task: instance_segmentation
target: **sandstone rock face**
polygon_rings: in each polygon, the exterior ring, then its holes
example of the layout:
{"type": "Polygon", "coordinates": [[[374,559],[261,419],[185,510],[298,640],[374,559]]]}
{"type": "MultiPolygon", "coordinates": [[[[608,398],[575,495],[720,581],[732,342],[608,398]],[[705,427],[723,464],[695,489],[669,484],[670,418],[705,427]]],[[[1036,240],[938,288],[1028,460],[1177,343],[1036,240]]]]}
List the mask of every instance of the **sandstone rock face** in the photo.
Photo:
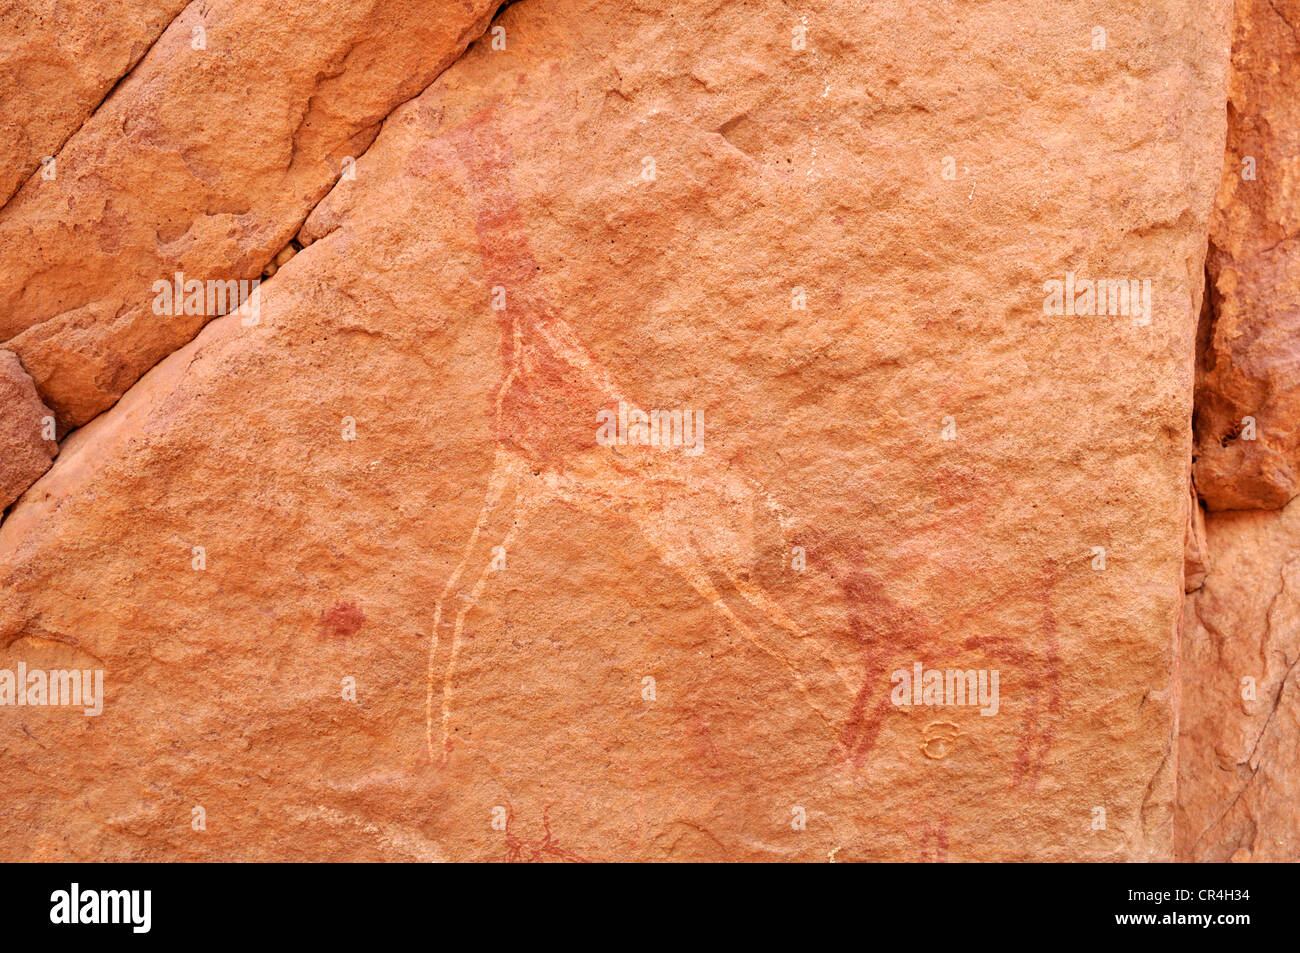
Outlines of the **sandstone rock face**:
{"type": "MultiPolygon", "coordinates": [[[[1173,854],[1175,657],[1189,500],[1192,359],[1208,220],[1222,155],[1229,5],[1169,0],[1137,17],[1122,3],[1089,13],[1025,2],[980,4],[931,21],[903,3],[746,4],[524,1],[385,125],[377,140],[303,225],[303,246],[260,290],[259,318],[220,317],[66,441],[59,461],[0,525],[0,667],[103,669],[103,714],[1,707],[0,853],[43,859],[1149,859],[1173,854]],[[1140,289],[1120,313],[1090,304],[1086,281],[1140,289]],[[931,671],[970,673],[984,700],[932,692],[931,671]],[[650,446],[638,414],[658,410],[650,446]]],[[[298,230],[291,216],[176,215],[154,247],[137,235],[144,210],[120,211],[87,182],[74,201],[99,201],[99,231],[78,241],[60,202],[25,193],[1,225],[8,263],[39,228],[48,270],[30,290],[11,280],[4,312],[65,326],[86,355],[132,335],[101,335],[137,297],[120,276],[222,259],[256,271],[298,230]],[[87,244],[136,264],[90,266],[83,283],[53,267],[87,244]]],[[[187,163],[249,208],[283,200],[221,152],[187,163]]],[[[130,373],[81,403],[89,371],[54,401],[75,420],[127,385],[130,373]]],[[[172,144],[144,158],[176,170],[178,142],[149,130],[142,140],[172,144]]],[[[312,108],[332,117],[349,97],[327,88],[312,108]]],[[[305,209],[322,180],[308,176],[292,196],[305,209]]],[[[294,168],[292,150],[265,150],[267,166],[294,168]]]]}
{"type": "Polygon", "coordinates": [[[1186,592],[1193,592],[1202,585],[1210,566],[1210,555],[1205,526],[1205,516],[1193,483],[1189,487],[1188,521],[1185,538],[1184,559],[1184,587],[1186,592]]]}
{"type": "MultiPolygon", "coordinates": [[[[65,141],[85,122],[118,80],[128,72],[185,4],[182,0],[115,0],[111,3],[83,2],[69,3],[56,0],[16,0],[0,7],[0,206],[47,158],[54,158],[65,141]]],[[[57,163],[43,171],[57,178],[57,163]]]]}
{"type": "Polygon", "coordinates": [[[50,465],[59,448],[54,436],[53,419],[48,408],[41,402],[33,384],[15,355],[0,349],[0,404],[11,411],[0,419],[0,512],[12,504],[50,465]]]}
{"type": "Polygon", "coordinates": [[[1211,233],[1208,272],[1212,290],[1213,315],[1202,351],[1197,396],[1196,485],[1211,510],[1281,507],[1300,492],[1300,0],[1239,0],[1229,101],[1229,141],[1211,233]]]}
{"type": "Polygon", "coordinates": [[[1211,510],[1252,510],[1256,512],[1210,512],[1203,547],[1189,545],[1189,590],[1199,574],[1204,586],[1188,597],[1182,647],[1182,699],[1176,852],[1182,860],[1293,861],[1300,857],[1300,764],[1297,759],[1300,713],[1295,664],[1300,656],[1297,591],[1300,580],[1300,510],[1295,502],[1300,434],[1300,78],[1300,3],[1247,1],[1238,4],[1230,84],[1228,148],[1212,226],[1208,270],[1213,286],[1211,313],[1202,319],[1196,422],[1196,486],[1211,510]]]}
{"type": "Polygon", "coordinates": [[[289,242],[308,212],[372,141],[383,119],[395,106],[420,92],[484,27],[495,0],[371,0],[367,2],[293,3],[218,0],[190,5],[175,19],[113,96],[58,154],[55,180],[33,179],[0,213],[0,343],[19,354],[45,399],[67,426],[79,426],[109,406],[148,368],[186,342],[222,307],[211,291],[192,302],[160,299],[155,283],[196,282],[251,282],[289,242]]]}
{"type": "Polygon", "coordinates": [[[1183,639],[1183,706],[1179,761],[1177,847],[1180,858],[1196,860],[1295,861],[1300,855],[1300,676],[1296,664],[1300,657],[1300,505],[1293,503],[1280,512],[1212,513],[1206,527],[1215,562],[1201,590],[1190,597],[1183,639]]]}

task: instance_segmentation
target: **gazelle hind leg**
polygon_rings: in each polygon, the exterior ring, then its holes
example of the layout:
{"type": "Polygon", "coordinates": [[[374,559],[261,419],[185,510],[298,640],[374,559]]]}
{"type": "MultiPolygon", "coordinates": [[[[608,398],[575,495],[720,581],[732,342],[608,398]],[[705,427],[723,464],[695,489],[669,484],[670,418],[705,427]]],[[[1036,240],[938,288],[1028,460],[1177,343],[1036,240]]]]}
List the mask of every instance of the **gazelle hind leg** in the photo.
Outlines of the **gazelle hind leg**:
{"type": "MultiPolygon", "coordinates": [[[[465,619],[469,611],[477,605],[493,567],[494,557],[488,559],[467,599],[458,611],[454,626],[447,667],[443,677],[441,718],[442,728],[442,761],[444,765],[450,753],[450,715],[453,690],[453,682],[465,619]]],[[[520,531],[526,524],[531,511],[531,491],[525,482],[516,479],[516,490],[510,526],[499,545],[503,550],[508,551],[520,531]]]]}
{"type": "Polygon", "coordinates": [[[777,625],[794,635],[801,638],[806,636],[806,632],[788,617],[781,606],[771,597],[761,585],[753,584],[724,569],[724,575],[743,597],[777,625]]]}
{"type": "Polygon", "coordinates": [[[514,480],[516,483],[523,466],[498,446],[477,521],[464,548],[461,561],[449,577],[435,605],[434,616],[426,673],[426,747],[430,761],[434,760],[433,734],[434,716],[433,711],[435,658],[439,644],[439,634],[444,605],[453,592],[470,560],[475,547],[506,490],[514,480]]]}
{"type": "Polygon", "coordinates": [[[763,587],[739,578],[724,568],[723,573],[732,585],[745,599],[778,627],[788,632],[800,641],[799,645],[807,644],[802,640],[807,640],[816,647],[816,651],[820,658],[837,676],[846,694],[846,698],[852,698],[855,693],[849,679],[839,665],[831,658],[822,642],[814,637],[810,637],[807,632],[790,619],[783,609],[768,593],[763,587]]]}
{"type": "Polygon", "coordinates": [[[810,706],[823,720],[839,744],[834,718],[826,713],[814,699],[798,667],[783,653],[759,635],[732,611],[713,584],[705,567],[697,558],[687,562],[679,556],[672,564],[687,580],[739,633],[762,651],[783,664],[790,672],[796,685],[810,706]]]}

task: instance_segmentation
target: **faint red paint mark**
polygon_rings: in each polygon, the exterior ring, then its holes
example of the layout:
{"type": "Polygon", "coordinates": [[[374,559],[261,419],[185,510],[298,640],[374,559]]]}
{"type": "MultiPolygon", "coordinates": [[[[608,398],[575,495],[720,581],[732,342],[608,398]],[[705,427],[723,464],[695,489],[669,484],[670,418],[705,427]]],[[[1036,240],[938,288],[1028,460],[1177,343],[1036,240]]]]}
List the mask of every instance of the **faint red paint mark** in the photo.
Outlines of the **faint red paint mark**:
{"type": "Polygon", "coordinates": [[[524,218],[507,171],[514,166],[514,155],[501,129],[495,107],[486,108],[430,145],[432,151],[451,149],[464,169],[476,204],[475,226],[484,278],[489,288],[501,288],[508,297],[508,307],[496,311],[503,376],[490,399],[498,443],[527,454],[533,461],[562,471],[565,452],[592,444],[592,422],[596,409],[614,406],[619,398],[610,384],[575,363],[575,354],[589,367],[599,366],[591,352],[574,336],[547,297],[538,279],[541,268],[530,249],[524,218]],[[527,368],[525,374],[509,373],[515,367],[527,368]]]}
{"type": "Polygon", "coordinates": [[[350,637],[360,630],[366,619],[364,612],[352,602],[341,601],[336,603],[328,610],[322,614],[320,623],[322,635],[338,638],[346,638],[350,637]]]}
{"type": "Polygon", "coordinates": [[[1060,683],[1061,667],[1057,626],[1050,602],[1056,579],[1055,562],[1049,558],[1033,588],[1041,610],[1042,647],[1028,645],[1006,636],[968,636],[953,644],[972,617],[989,612],[1008,597],[993,599],[959,612],[936,625],[913,609],[899,605],[888,595],[884,584],[871,572],[858,568],[868,562],[859,542],[834,541],[810,547],[814,562],[835,576],[847,600],[849,632],[861,650],[864,678],[841,732],[841,740],[855,766],[860,766],[876,744],[884,721],[893,708],[890,698],[890,675],[894,670],[907,668],[914,662],[935,658],[936,652],[955,649],[977,652],[1010,665],[1016,672],[1016,688],[1027,693],[1011,785],[1034,790],[1053,741],[1061,707],[1060,683]]]}
{"type": "Polygon", "coordinates": [[[507,812],[506,841],[506,862],[515,863],[544,863],[550,861],[576,863],[588,863],[593,862],[557,845],[553,839],[549,818],[550,804],[543,809],[543,822],[544,836],[536,840],[528,840],[517,837],[512,833],[513,823],[513,810],[507,812]]]}
{"type": "Polygon", "coordinates": [[[1041,651],[1016,643],[1004,636],[967,637],[965,647],[1010,660],[1018,666],[1022,685],[1029,693],[1027,710],[1022,720],[1021,744],[1016,757],[1013,786],[1034,790],[1054,738],[1061,707],[1060,681],[1061,667],[1057,629],[1049,598],[1055,583],[1055,565],[1050,559],[1037,588],[1042,607],[1042,629],[1044,636],[1044,647],[1041,651]]]}
{"type": "Polygon", "coordinates": [[[621,388],[547,298],[512,182],[514,156],[493,105],[415,151],[407,167],[413,174],[461,177],[467,198],[472,204],[483,279],[490,294],[499,336],[501,377],[489,401],[497,447],[480,517],[442,597],[435,603],[426,706],[426,745],[431,759],[435,757],[433,698],[440,649],[447,659],[442,680],[443,761],[450,755],[448,725],[452,682],[466,611],[476,606],[487,572],[482,572],[466,605],[457,612],[450,643],[439,638],[443,604],[459,580],[496,506],[510,492],[514,517],[505,537],[510,540],[536,509],[558,501],[604,518],[621,503],[648,543],[739,631],[763,650],[793,666],[777,644],[759,638],[724,602],[716,572],[724,575],[745,600],[761,607],[766,619],[787,634],[804,637],[762,586],[738,580],[743,568],[723,536],[693,533],[693,528],[713,518],[725,523],[743,509],[736,497],[758,498],[752,482],[741,477],[716,483],[704,482],[676,459],[601,452],[592,429],[597,412],[634,396],[621,388]]]}
{"type": "Polygon", "coordinates": [[[719,750],[712,736],[708,721],[693,711],[685,719],[681,729],[681,734],[685,750],[695,766],[707,777],[718,777],[725,776],[726,772],[723,768],[719,750]]]}
{"type": "Polygon", "coordinates": [[[936,812],[931,797],[927,796],[913,806],[908,815],[878,818],[871,823],[869,832],[860,833],[855,843],[836,848],[834,859],[839,862],[882,861],[882,860],[927,863],[946,863],[950,861],[951,837],[950,819],[946,811],[936,812]]]}
{"type": "Polygon", "coordinates": [[[940,816],[937,820],[925,824],[921,829],[919,861],[925,863],[948,863],[949,831],[947,816],[940,816]]]}
{"type": "Polygon", "coordinates": [[[872,573],[853,568],[840,579],[839,583],[848,603],[848,621],[850,632],[861,651],[864,665],[863,680],[841,734],[841,741],[857,766],[874,747],[886,716],[891,708],[888,687],[888,673],[899,666],[901,656],[913,656],[933,647],[934,641],[928,625],[914,610],[898,606],[886,593],[884,586],[872,573]]]}

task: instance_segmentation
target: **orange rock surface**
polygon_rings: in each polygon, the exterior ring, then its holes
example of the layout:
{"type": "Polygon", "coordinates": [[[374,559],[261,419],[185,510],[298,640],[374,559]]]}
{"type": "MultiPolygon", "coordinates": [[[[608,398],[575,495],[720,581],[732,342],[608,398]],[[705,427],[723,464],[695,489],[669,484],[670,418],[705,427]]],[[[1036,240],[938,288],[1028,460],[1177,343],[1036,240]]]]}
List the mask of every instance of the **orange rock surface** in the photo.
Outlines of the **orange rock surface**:
{"type": "MultiPolygon", "coordinates": [[[[1217,409],[1192,418],[1194,393],[1228,394],[1196,360],[1198,336],[1234,359],[1228,268],[1250,278],[1267,242],[1241,238],[1221,171],[1241,80],[1226,1],[1063,7],[998,0],[923,18],[907,3],[575,2],[276,4],[217,2],[186,8],[58,154],[56,179],[31,178],[0,210],[0,339],[32,394],[0,403],[0,441],[47,405],[67,429],[57,458],[0,523],[0,670],[103,672],[102,710],[5,703],[0,679],[0,857],[53,860],[1146,860],[1292,853],[1294,769],[1284,760],[1295,707],[1267,708],[1292,655],[1283,603],[1230,596],[1243,580],[1286,580],[1291,525],[1275,514],[1201,514],[1200,496],[1284,486],[1224,469],[1201,450],[1217,409]],[[155,298],[178,270],[199,281],[264,279],[244,312],[156,314],[155,298]],[[1225,678],[1254,674],[1262,700],[1243,709],[1225,678]],[[1242,832],[1262,817],[1279,833],[1267,848],[1242,832]],[[1223,783],[1197,791],[1182,779],[1214,769],[1223,783]],[[1207,235],[1215,297],[1204,309],[1207,235]],[[1226,618],[1249,638],[1216,643],[1226,618]],[[1251,792],[1221,820],[1222,794],[1251,792]]],[[[1281,222],[1284,186],[1262,176],[1252,212],[1281,222]]],[[[1268,452],[1287,454],[1280,419],[1260,410],[1268,452]]]]}
{"type": "Polygon", "coordinates": [[[1300,3],[1295,0],[1239,0],[1228,108],[1230,123],[1223,175],[1211,230],[1207,264],[1213,310],[1205,333],[1197,395],[1196,475],[1198,489],[1211,510],[1278,509],[1300,493],[1300,3]]]}
{"type": "Polygon", "coordinates": [[[1300,692],[1295,667],[1300,655],[1300,507],[1293,503],[1280,512],[1239,512],[1211,514],[1206,530],[1215,561],[1203,588],[1189,596],[1183,643],[1183,706],[1179,766],[1177,847],[1180,858],[1221,862],[1230,860],[1295,861],[1300,854],[1300,692]]]}
{"type": "Polygon", "coordinates": [[[0,349],[0,406],[8,411],[0,418],[0,511],[9,506],[42,474],[49,468],[52,458],[57,455],[56,428],[50,411],[41,401],[30,378],[15,355],[0,349]]]}
{"type": "Polygon", "coordinates": [[[7,201],[27,178],[39,170],[57,177],[57,161],[53,168],[42,167],[44,160],[55,157],[68,138],[89,118],[115,85],[151,46],[171,20],[186,6],[182,0],[115,0],[111,3],[50,0],[13,0],[0,9],[0,202],[7,201]]]}
{"type": "Polygon", "coordinates": [[[1201,333],[1196,422],[1196,485],[1206,503],[1203,587],[1188,596],[1183,637],[1182,698],[1176,850],[1181,859],[1219,861],[1296,861],[1300,856],[1300,708],[1296,664],[1300,656],[1300,512],[1295,501],[1300,450],[1300,38],[1300,4],[1290,0],[1250,0],[1238,4],[1230,83],[1228,144],[1212,227],[1208,271],[1213,290],[1201,333]]]}
{"type": "MultiPolygon", "coordinates": [[[[483,28],[491,9],[490,1],[374,0],[367,2],[293,3],[216,0],[186,7],[106,101],[57,154],[55,178],[34,177],[0,212],[0,343],[19,355],[46,401],[67,426],[80,426],[110,406],[144,371],[188,341],[220,308],[158,314],[156,282],[255,280],[293,237],[306,215],[372,142],[388,112],[426,87],[483,28]]],[[[46,39],[37,33],[27,43],[37,47],[46,39]]]]}

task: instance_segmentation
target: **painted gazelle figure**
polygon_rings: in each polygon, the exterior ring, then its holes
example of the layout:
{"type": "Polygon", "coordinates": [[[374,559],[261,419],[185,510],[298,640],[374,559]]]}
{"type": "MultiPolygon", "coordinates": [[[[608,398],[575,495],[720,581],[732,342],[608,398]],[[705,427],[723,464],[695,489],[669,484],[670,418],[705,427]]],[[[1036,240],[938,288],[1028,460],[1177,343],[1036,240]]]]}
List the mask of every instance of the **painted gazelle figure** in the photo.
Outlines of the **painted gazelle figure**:
{"type": "Polygon", "coordinates": [[[440,138],[431,151],[460,166],[476,211],[475,228],[486,284],[504,294],[505,307],[496,311],[503,375],[492,399],[495,456],[478,519],[435,604],[427,673],[426,740],[429,759],[445,762],[451,751],[450,722],[458,661],[467,615],[478,603],[488,585],[495,546],[508,551],[524,526],[542,508],[556,503],[613,520],[629,520],[660,559],[683,577],[731,628],[785,665],[802,694],[835,733],[838,720],[830,708],[847,709],[855,693],[847,677],[816,639],[806,633],[748,573],[753,549],[751,522],[756,506],[770,505],[756,485],[734,473],[713,471],[681,453],[645,446],[599,446],[596,440],[597,411],[617,407],[626,395],[548,300],[540,282],[511,181],[512,153],[493,110],[485,110],[440,138]],[[727,586],[763,617],[758,626],[747,623],[723,595],[727,586]]]}

